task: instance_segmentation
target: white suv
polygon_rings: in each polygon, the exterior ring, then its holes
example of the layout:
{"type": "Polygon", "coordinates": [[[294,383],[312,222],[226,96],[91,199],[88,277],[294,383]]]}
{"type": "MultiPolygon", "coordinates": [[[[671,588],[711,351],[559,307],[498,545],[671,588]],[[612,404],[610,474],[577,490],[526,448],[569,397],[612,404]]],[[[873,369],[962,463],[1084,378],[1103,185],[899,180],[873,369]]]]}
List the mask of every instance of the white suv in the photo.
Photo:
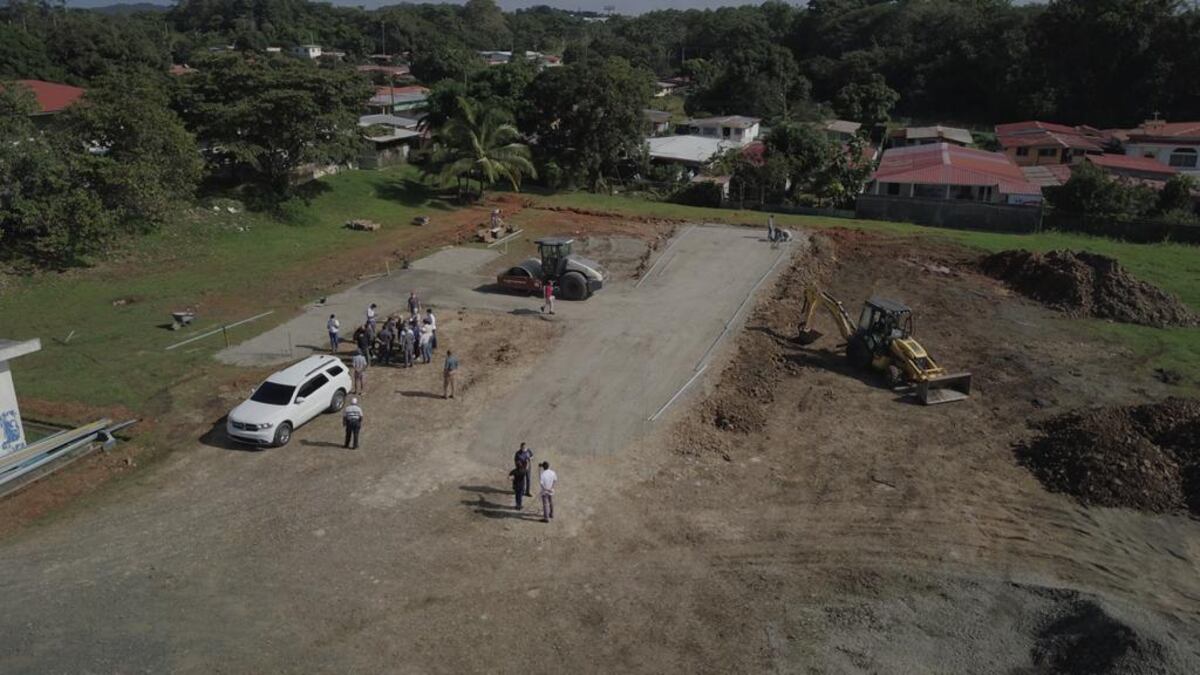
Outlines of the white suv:
{"type": "Polygon", "coordinates": [[[327,354],[309,357],[272,375],[255,390],[249,399],[240,404],[228,414],[226,427],[227,435],[235,441],[264,446],[283,446],[288,443],[294,430],[323,412],[337,413],[344,406],[347,392],[353,387],[347,367],[338,359],[327,354]]]}

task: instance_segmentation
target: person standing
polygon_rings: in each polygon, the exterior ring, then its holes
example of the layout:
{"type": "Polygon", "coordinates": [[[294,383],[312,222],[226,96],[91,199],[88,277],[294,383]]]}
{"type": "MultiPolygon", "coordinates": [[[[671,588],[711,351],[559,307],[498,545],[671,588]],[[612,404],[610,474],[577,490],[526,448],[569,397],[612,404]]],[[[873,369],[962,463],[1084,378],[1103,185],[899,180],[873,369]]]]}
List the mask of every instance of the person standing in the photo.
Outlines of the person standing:
{"type": "Polygon", "coordinates": [[[408,322],[403,322],[400,334],[400,347],[405,368],[411,368],[413,365],[415,349],[415,337],[408,322]]]}
{"type": "Polygon", "coordinates": [[[553,517],[553,497],[557,482],[557,477],[556,472],[551,469],[549,462],[544,461],[540,465],[541,471],[539,480],[541,489],[541,497],[543,508],[543,522],[549,522],[553,517]]]}
{"type": "Polygon", "coordinates": [[[354,337],[357,349],[366,359],[368,357],[373,337],[368,331],[366,326],[359,326],[354,333],[354,337]]]}
{"type": "Polygon", "coordinates": [[[432,329],[428,323],[423,323],[420,325],[419,346],[423,363],[428,364],[432,362],[432,349],[431,345],[432,335],[432,329]]]}
{"type": "Polygon", "coordinates": [[[515,499],[515,510],[521,510],[522,508],[524,493],[524,488],[529,479],[529,471],[527,467],[517,466],[509,472],[512,482],[512,487],[515,499]]]}
{"type": "Polygon", "coordinates": [[[527,447],[525,442],[521,442],[520,446],[514,457],[514,463],[518,468],[522,468],[525,472],[523,492],[526,497],[532,497],[530,489],[531,483],[533,451],[527,447]]]}
{"type": "Polygon", "coordinates": [[[455,390],[455,376],[459,366],[458,358],[454,356],[452,351],[448,350],[444,363],[443,374],[444,374],[443,385],[443,399],[454,398],[455,390]]]}
{"type": "Polygon", "coordinates": [[[327,323],[327,330],[329,338],[331,353],[335,354],[338,352],[340,340],[340,324],[335,314],[331,314],[327,323]]]}
{"type": "Polygon", "coordinates": [[[552,280],[547,280],[543,286],[544,303],[542,307],[542,312],[545,313],[554,314],[554,286],[552,280]]]}
{"type": "Polygon", "coordinates": [[[391,365],[397,336],[396,333],[396,324],[394,318],[389,318],[380,333],[380,350],[379,361],[386,365],[391,365]]]}
{"type": "Polygon", "coordinates": [[[366,373],[368,366],[368,362],[361,350],[355,352],[351,362],[355,392],[360,395],[365,395],[365,389],[366,373]]]}
{"type": "Polygon", "coordinates": [[[352,398],[349,405],[343,410],[343,424],[345,431],[344,447],[350,449],[357,449],[359,442],[359,436],[363,421],[363,412],[361,408],[358,404],[358,398],[352,398]]]}
{"type": "Polygon", "coordinates": [[[366,324],[371,332],[375,332],[377,320],[377,307],[376,303],[371,303],[366,311],[366,324]]]}
{"type": "Polygon", "coordinates": [[[770,214],[768,217],[768,223],[767,227],[768,231],[768,242],[775,242],[776,236],[776,230],[775,226],[774,215],[770,214]]]}
{"type": "Polygon", "coordinates": [[[436,318],[431,308],[426,309],[426,316],[425,321],[431,326],[431,350],[437,350],[437,325],[436,318]]]}
{"type": "Polygon", "coordinates": [[[415,291],[411,291],[408,300],[408,306],[411,316],[418,317],[421,309],[421,303],[415,291]]]}

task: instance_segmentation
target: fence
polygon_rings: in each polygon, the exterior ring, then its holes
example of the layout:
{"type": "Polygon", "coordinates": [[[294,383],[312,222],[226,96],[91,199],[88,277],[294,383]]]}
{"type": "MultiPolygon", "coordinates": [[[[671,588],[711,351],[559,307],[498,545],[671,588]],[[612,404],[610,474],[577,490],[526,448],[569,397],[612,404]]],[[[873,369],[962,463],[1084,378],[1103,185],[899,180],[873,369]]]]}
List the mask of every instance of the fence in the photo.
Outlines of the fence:
{"type": "Polygon", "coordinates": [[[953,201],[863,194],[857,197],[855,213],[857,218],[908,222],[931,226],[970,230],[980,230],[1010,233],[1031,233],[1042,229],[1042,208],[1038,206],[1021,206],[962,201],[953,201]]]}
{"type": "Polygon", "coordinates": [[[1047,209],[1044,220],[1044,228],[1076,232],[1115,238],[1136,243],[1152,243],[1168,241],[1187,244],[1200,245],[1200,225],[1175,223],[1149,219],[1123,220],[1111,218],[1068,213],[1047,209]]]}

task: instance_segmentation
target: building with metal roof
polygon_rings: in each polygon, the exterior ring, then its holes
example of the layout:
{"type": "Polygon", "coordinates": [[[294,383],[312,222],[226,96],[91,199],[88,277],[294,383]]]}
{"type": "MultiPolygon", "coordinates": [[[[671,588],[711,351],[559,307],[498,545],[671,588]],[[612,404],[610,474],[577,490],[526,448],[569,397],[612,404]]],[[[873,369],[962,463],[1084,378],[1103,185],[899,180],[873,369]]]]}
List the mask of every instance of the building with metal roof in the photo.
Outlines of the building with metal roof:
{"type": "Polygon", "coordinates": [[[1038,121],[1021,122],[996,125],[995,130],[998,142],[1010,159],[1019,166],[1030,166],[1077,163],[1085,156],[1103,153],[1106,142],[1102,132],[1086,127],[1074,127],[1038,121]]]}
{"type": "Polygon", "coordinates": [[[891,135],[891,146],[898,147],[928,145],[943,143],[948,143],[965,147],[971,145],[974,141],[970,131],[964,129],[939,125],[922,127],[908,127],[896,130],[891,135]]]}
{"type": "Polygon", "coordinates": [[[1019,168],[1003,154],[962,147],[949,143],[893,148],[885,151],[867,193],[884,196],[1020,204],[1040,203],[1042,199],[1041,187],[1029,181],[1019,168]]]}

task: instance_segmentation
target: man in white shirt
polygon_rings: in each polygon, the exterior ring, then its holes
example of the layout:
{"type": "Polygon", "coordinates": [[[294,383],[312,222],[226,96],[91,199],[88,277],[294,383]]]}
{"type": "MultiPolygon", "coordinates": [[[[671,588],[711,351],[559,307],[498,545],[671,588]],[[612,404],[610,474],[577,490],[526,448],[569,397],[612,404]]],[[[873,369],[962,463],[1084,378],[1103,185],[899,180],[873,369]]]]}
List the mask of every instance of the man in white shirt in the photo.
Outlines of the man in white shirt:
{"type": "Polygon", "coordinates": [[[427,310],[425,321],[430,325],[431,331],[431,350],[437,350],[437,325],[436,318],[431,308],[427,310]]]}
{"type": "Polygon", "coordinates": [[[366,324],[374,334],[377,322],[377,306],[375,303],[371,303],[366,311],[366,324]]]}
{"type": "Polygon", "coordinates": [[[419,340],[419,344],[422,360],[422,362],[427,364],[432,362],[432,328],[428,322],[423,322],[420,327],[419,340]]]}
{"type": "Polygon", "coordinates": [[[549,462],[543,461],[540,465],[541,471],[539,479],[541,490],[541,498],[543,506],[543,522],[549,522],[553,517],[553,496],[557,481],[557,477],[556,472],[550,469],[549,462]]]}
{"type": "Polygon", "coordinates": [[[336,354],[339,348],[340,336],[340,324],[335,314],[331,314],[327,323],[327,329],[329,337],[331,352],[336,354]]]}

